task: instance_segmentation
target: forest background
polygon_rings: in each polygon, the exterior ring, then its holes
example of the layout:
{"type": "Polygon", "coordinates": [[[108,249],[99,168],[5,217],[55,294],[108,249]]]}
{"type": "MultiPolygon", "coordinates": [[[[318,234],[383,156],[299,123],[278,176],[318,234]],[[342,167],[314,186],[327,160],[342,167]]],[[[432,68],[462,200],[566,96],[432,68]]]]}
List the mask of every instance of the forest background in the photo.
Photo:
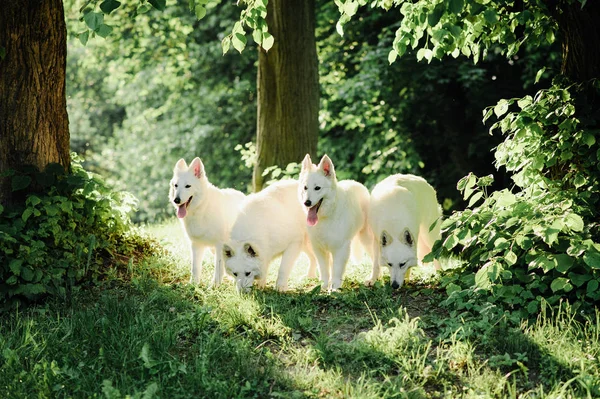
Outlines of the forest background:
{"type": "MultiPolygon", "coordinates": [[[[89,39],[84,47],[77,33],[86,29],[77,2],[66,2],[68,29],[67,99],[72,150],[83,156],[86,168],[100,174],[117,188],[132,192],[139,202],[134,219],[140,222],[156,222],[174,215],[166,197],[172,168],[179,158],[190,160],[197,155],[203,158],[210,181],[220,187],[233,187],[245,192],[251,191],[252,168],[255,157],[257,52],[249,37],[248,47],[242,54],[232,50],[223,56],[221,41],[239,18],[239,9],[225,2],[214,5],[200,22],[190,10],[187,1],[177,1],[161,12],[151,7],[131,20],[131,10],[122,7],[108,17],[114,28],[109,37],[89,39]]],[[[334,161],[339,178],[358,180],[370,188],[385,176],[395,173],[413,173],[424,177],[435,187],[446,214],[465,205],[456,187],[457,180],[471,172],[479,176],[495,174],[494,188],[503,188],[510,184],[505,171],[495,169],[492,150],[503,140],[499,134],[492,135],[482,121],[482,110],[503,98],[522,97],[550,84],[542,75],[536,85],[536,74],[542,66],[555,73],[560,69],[560,46],[523,46],[520,52],[508,58],[493,49],[478,64],[463,56],[418,62],[412,49],[390,65],[388,56],[399,22],[395,13],[379,13],[363,8],[344,27],[343,37],[335,30],[340,11],[333,1],[316,1],[316,34],[319,63],[320,101],[318,155],[327,153],[334,161]]],[[[297,164],[270,170],[272,179],[297,173],[297,164]]]]}

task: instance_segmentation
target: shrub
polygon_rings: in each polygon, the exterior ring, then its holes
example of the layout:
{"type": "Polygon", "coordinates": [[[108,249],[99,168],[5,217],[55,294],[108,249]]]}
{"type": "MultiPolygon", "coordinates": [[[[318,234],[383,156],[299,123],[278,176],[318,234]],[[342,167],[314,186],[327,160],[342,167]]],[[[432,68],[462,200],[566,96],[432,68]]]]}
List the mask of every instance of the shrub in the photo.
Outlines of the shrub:
{"type": "Polygon", "coordinates": [[[0,308],[6,308],[24,300],[36,299],[44,295],[65,295],[68,289],[83,281],[96,281],[106,272],[106,265],[111,264],[117,259],[126,261],[144,244],[130,222],[128,215],[133,209],[135,204],[134,198],[126,193],[114,193],[96,176],[85,171],[80,165],[80,159],[74,157],[70,173],[66,173],[60,165],[51,164],[41,173],[32,170],[28,173],[10,172],[13,191],[24,192],[24,201],[18,205],[4,208],[0,205],[0,308]]]}
{"type": "Polygon", "coordinates": [[[497,105],[484,111],[484,120],[494,114],[500,119],[492,125],[491,131],[500,130],[507,138],[495,151],[497,165],[513,173],[514,190],[501,190],[488,195],[486,190],[493,178],[470,175],[460,180],[457,187],[469,201],[469,209],[455,213],[443,223],[444,239],[434,246],[432,256],[457,255],[466,261],[464,265],[446,279],[446,288],[449,294],[448,302],[460,303],[465,307],[472,307],[474,297],[483,296],[491,302],[499,303],[518,311],[524,316],[536,314],[543,300],[553,305],[566,298],[577,310],[584,311],[600,299],[600,240],[598,227],[600,150],[597,141],[600,114],[598,104],[600,85],[598,81],[572,85],[558,77],[550,88],[520,99],[501,100],[497,105]]]}

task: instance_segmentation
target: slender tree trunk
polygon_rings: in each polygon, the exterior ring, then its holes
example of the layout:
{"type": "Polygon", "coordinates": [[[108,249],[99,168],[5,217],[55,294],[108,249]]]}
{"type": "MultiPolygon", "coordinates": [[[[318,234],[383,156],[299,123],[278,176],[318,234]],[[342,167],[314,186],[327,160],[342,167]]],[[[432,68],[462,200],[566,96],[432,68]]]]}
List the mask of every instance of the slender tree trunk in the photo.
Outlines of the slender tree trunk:
{"type": "Polygon", "coordinates": [[[600,1],[588,1],[582,9],[580,2],[576,2],[563,8],[562,12],[557,15],[557,21],[563,38],[562,45],[562,73],[570,78],[574,81],[586,81],[593,78],[600,78],[600,1]]]}
{"type": "Polygon", "coordinates": [[[253,176],[254,191],[260,191],[264,183],[262,173],[268,166],[277,165],[282,167],[292,162],[301,162],[306,153],[316,156],[318,131],[319,90],[315,32],[315,0],[269,0],[267,19],[269,30],[275,38],[275,43],[269,51],[259,50],[259,62],[257,82],[258,99],[257,144],[257,161],[253,176]]]}
{"type": "MultiPolygon", "coordinates": [[[[0,60],[0,175],[8,169],[20,170],[23,166],[30,165],[42,170],[50,163],[57,163],[67,168],[70,162],[69,149],[69,135],[65,91],[66,57],[66,28],[62,0],[11,0],[3,2],[0,8],[0,54],[5,53],[4,58],[0,60]]],[[[14,202],[9,179],[0,177],[0,204],[9,204],[14,202]]]]}

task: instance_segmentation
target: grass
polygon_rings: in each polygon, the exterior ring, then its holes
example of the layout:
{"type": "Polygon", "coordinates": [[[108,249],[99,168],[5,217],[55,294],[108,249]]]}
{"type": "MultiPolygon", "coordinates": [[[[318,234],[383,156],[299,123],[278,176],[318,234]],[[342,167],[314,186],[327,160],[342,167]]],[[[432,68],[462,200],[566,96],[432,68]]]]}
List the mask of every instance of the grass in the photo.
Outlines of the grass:
{"type": "Polygon", "coordinates": [[[114,271],[114,278],[97,288],[75,290],[71,296],[1,316],[0,321],[0,397],[5,398],[155,398],[571,398],[600,398],[600,315],[584,324],[576,320],[568,307],[544,311],[536,321],[514,325],[503,319],[483,321],[473,314],[454,318],[440,303],[446,297],[435,276],[427,269],[396,293],[384,281],[368,289],[362,283],[369,273],[367,264],[350,267],[342,292],[320,294],[315,280],[305,280],[306,259],[297,266],[290,280],[290,292],[282,294],[273,290],[276,268],[272,267],[267,290],[237,295],[230,280],[217,289],[207,288],[213,271],[205,264],[201,286],[189,285],[189,255],[178,224],[169,224],[149,229],[167,248],[165,254],[138,262],[126,271],[114,271]]]}

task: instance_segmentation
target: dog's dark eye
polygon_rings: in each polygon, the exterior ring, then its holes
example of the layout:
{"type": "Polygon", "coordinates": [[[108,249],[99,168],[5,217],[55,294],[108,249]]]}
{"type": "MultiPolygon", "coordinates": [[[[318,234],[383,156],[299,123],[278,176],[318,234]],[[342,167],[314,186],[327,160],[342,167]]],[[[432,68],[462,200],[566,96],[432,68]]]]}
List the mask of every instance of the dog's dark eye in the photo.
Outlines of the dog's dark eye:
{"type": "Polygon", "coordinates": [[[174,184],[174,187],[177,188],[179,186],[176,184],[174,184]]]}
{"type": "Polygon", "coordinates": [[[307,186],[304,186],[304,187],[305,192],[308,188],[307,186]]]}
{"type": "Polygon", "coordinates": [[[245,275],[246,277],[250,276],[251,273],[250,272],[246,272],[245,275]]]}
{"type": "Polygon", "coordinates": [[[388,262],[388,266],[391,267],[393,266],[391,262],[388,262]]]}
{"type": "Polygon", "coordinates": [[[315,191],[318,191],[322,188],[320,186],[315,186],[315,191]]]}
{"type": "Polygon", "coordinates": [[[233,273],[233,274],[236,278],[238,275],[238,273],[233,273]]]}
{"type": "Polygon", "coordinates": [[[185,188],[189,188],[192,186],[190,185],[186,185],[185,188]]]}

